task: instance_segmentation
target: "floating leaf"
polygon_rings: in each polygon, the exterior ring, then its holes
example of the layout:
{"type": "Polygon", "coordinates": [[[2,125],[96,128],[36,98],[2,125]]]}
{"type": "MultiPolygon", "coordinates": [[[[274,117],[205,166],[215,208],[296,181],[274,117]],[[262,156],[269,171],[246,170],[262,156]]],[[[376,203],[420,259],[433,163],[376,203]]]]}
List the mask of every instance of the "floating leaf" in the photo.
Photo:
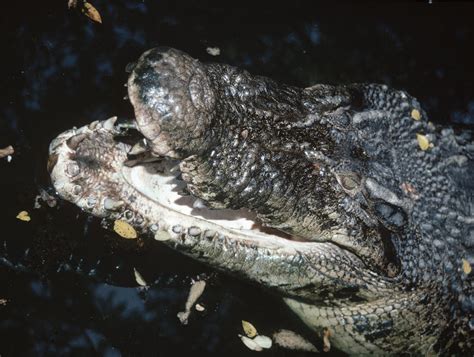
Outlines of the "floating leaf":
{"type": "Polygon", "coordinates": [[[463,270],[466,275],[471,273],[472,269],[471,265],[470,265],[469,261],[465,260],[467,259],[462,259],[462,262],[463,270]]]}
{"type": "Polygon", "coordinates": [[[128,222],[121,220],[116,220],[114,223],[114,231],[122,237],[128,239],[135,239],[137,238],[137,234],[135,230],[128,222]]]}
{"type": "Polygon", "coordinates": [[[417,121],[421,119],[421,114],[417,109],[413,109],[411,112],[411,117],[415,120],[417,121]]]}
{"type": "Polygon", "coordinates": [[[270,337],[263,335],[257,335],[253,340],[256,344],[265,349],[267,349],[271,348],[272,344],[272,340],[270,337]]]}
{"type": "Polygon", "coordinates": [[[14,150],[12,146],[10,145],[2,149],[0,149],[0,158],[11,156],[14,152],[14,150]]]}
{"type": "Polygon", "coordinates": [[[220,48],[218,47],[207,47],[206,50],[209,55],[216,56],[220,55],[220,48]]]}
{"type": "Polygon", "coordinates": [[[252,338],[256,336],[257,335],[257,331],[255,327],[250,323],[248,321],[242,320],[242,327],[246,335],[250,338],[252,338]]]}
{"type": "Polygon", "coordinates": [[[91,4],[87,2],[86,1],[83,5],[82,12],[89,18],[95,22],[100,23],[102,23],[101,15],[100,14],[96,8],[91,4]]]}
{"type": "Polygon", "coordinates": [[[424,135],[420,134],[416,134],[417,139],[420,149],[424,151],[434,146],[433,145],[433,144],[429,142],[428,138],[424,135]]]}
{"type": "Polygon", "coordinates": [[[31,219],[28,212],[26,211],[21,211],[21,213],[20,211],[16,217],[18,219],[22,221],[29,222],[31,219]]]}
{"type": "Polygon", "coordinates": [[[134,268],[133,267],[135,279],[138,284],[142,286],[146,286],[148,285],[141,274],[134,268]]]}
{"type": "Polygon", "coordinates": [[[246,336],[242,335],[238,335],[246,347],[247,347],[251,350],[256,351],[262,351],[263,349],[262,347],[257,344],[254,340],[246,336]]]}

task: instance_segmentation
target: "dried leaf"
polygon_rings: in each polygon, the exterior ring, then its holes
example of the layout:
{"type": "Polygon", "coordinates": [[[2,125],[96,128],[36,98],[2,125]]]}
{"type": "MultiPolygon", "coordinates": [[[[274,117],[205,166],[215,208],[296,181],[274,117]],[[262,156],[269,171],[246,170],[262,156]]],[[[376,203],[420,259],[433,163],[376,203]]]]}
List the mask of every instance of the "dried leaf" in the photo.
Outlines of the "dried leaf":
{"type": "Polygon", "coordinates": [[[200,296],[201,296],[204,291],[206,284],[207,283],[203,280],[199,280],[199,281],[194,282],[190,289],[190,290],[185,306],[185,311],[179,312],[177,316],[181,323],[185,325],[188,323],[188,319],[191,312],[192,307],[200,296]]]}
{"type": "Polygon", "coordinates": [[[86,16],[95,22],[100,23],[102,23],[101,15],[100,14],[96,8],[91,4],[87,2],[85,2],[83,6],[82,11],[86,16]]]}
{"type": "Polygon", "coordinates": [[[417,121],[421,119],[421,114],[417,109],[413,109],[411,112],[411,117],[415,120],[417,121]]]}
{"type": "Polygon", "coordinates": [[[428,138],[424,135],[420,134],[416,134],[417,139],[420,149],[424,151],[434,146],[433,145],[433,144],[429,142],[428,138]]]}
{"type": "Polygon", "coordinates": [[[267,349],[271,348],[272,344],[272,340],[270,337],[263,335],[257,335],[253,340],[256,344],[265,349],[267,349]]]}
{"type": "Polygon", "coordinates": [[[146,286],[148,285],[141,274],[134,268],[133,267],[135,279],[138,284],[142,286],[146,286]]]}
{"type": "Polygon", "coordinates": [[[22,221],[29,222],[31,219],[28,212],[26,211],[21,211],[21,213],[20,211],[16,217],[18,219],[22,221]]]}
{"type": "Polygon", "coordinates": [[[207,47],[206,50],[209,55],[216,56],[220,55],[220,48],[218,47],[207,47]]]}
{"type": "Polygon", "coordinates": [[[246,336],[242,335],[238,335],[246,347],[247,347],[251,350],[256,351],[262,351],[263,349],[262,347],[257,344],[254,340],[246,336]]]}
{"type": "Polygon", "coordinates": [[[242,327],[245,333],[249,338],[253,338],[254,337],[258,334],[256,328],[250,323],[248,321],[242,320],[242,327]]]}
{"type": "Polygon", "coordinates": [[[1,158],[12,155],[14,152],[14,150],[12,146],[10,145],[2,149],[0,149],[0,158],[1,158]]]}
{"type": "Polygon", "coordinates": [[[470,265],[469,261],[465,260],[463,257],[462,262],[463,271],[466,275],[471,273],[472,269],[471,265],[470,265]]]}
{"type": "Polygon", "coordinates": [[[135,239],[137,238],[137,234],[135,230],[128,222],[121,220],[116,220],[114,223],[114,231],[122,237],[128,239],[135,239]]]}

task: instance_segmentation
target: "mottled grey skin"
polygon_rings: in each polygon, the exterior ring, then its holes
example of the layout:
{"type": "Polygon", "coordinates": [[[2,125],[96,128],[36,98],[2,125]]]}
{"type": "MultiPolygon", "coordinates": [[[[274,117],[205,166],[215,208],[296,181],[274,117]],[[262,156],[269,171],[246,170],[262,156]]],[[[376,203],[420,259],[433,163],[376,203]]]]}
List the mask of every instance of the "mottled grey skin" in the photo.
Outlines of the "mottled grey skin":
{"type": "Polygon", "coordinates": [[[250,280],[280,295],[308,326],[319,332],[326,327],[332,331],[331,342],[349,354],[415,353],[432,354],[473,352],[474,298],[471,268],[474,263],[474,145],[470,133],[437,128],[428,122],[418,102],[404,92],[373,84],[358,84],[342,86],[318,85],[304,89],[287,86],[227,65],[202,63],[177,50],[158,48],[143,53],[128,79],[129,96],[135,110],[137,128],[147,140],[133,148],[114,139],[118,131],[112,120],[65,132],[52,142],[50,148],[50,171],[54,185],[61,196],[97,216],[128,221],[139,231],[217,268],[250,280]],[[261,232],[232,228],[213,222],[199,208],[185,214],[158,200],[166,181],[151,183],[155,176],[170,174],[165,167],[169,159],[178,160],[183,188],[218,212],[250,212],[256,220],[273,229],[261,232]],[[422,150],[416,137],[422,134],[432,144],[422,150]]]}

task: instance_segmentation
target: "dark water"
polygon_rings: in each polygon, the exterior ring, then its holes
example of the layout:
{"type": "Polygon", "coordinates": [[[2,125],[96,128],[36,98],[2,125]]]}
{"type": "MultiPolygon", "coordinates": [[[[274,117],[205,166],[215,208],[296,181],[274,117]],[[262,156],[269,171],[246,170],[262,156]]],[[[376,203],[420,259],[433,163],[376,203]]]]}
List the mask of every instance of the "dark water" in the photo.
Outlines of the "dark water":
{"type": "MultiPolygon", "coordinates": [[[[115,234],[101,228],[101,223],[62,201],[53,209],[41,201],[42,208],[34,209],[34,201],[40,190],[50,190],[46,168],[47,148],[50,140],[65,129],[116,115],[125,118],[133,118],[132,106],[124,100],[126,75],[124,68],[145,50],[158,45],[176,47],[202,60],[228,63],[299,86],[308,86],[315,83],[380,82],[408,91],[419,99],[434,122],[474,126],[474,56],[471,50],[474,39],[473,6],[423,3],[383,6],[372,3],[311,7],[306,3],[292,1],[280,6],[271,1],[266,8],[256,9],[254,3],[233,2],[231,10],[223,1],[213,6],[200,1],[177,2],[92,0],[104,19],[102,25],[94,24],[79,12],[69,11],[65,1],[9,2],[1,7],[1,43],[0,148],[12,144],[16,150],[12,162],[0,159],[1,204],[0,209],[0,299],[6,299],[5,305],[0,305],[0,355],[179,355],[183,354],[252,355],[237,338],[241,319],[249,320],[267,335],[280,328],[293,329],[318,344],[322,343],[294,317],[278,299],[254,287],[219,274],[164,247],[159,248],[118,240],[115,234]],[[200,301],[206,308],[204,313],[194,312],[188,326],[181,326],[175,314],[183,309],[191,279],[206,278],[209,283],[200,301]],[[146,280],[156,284],[147,289],[136,288],[133,267],[141,272],[146,280]],[[28,223],[17,220],[14,216],[26,209],[32,218],[28,223]],[[219,47],[222,53],[214,58],[206,52],[206,47],[219,47]]],[[[277,356],[297,356],[305,354],[274,348],[262,354],[277,356]]]]}

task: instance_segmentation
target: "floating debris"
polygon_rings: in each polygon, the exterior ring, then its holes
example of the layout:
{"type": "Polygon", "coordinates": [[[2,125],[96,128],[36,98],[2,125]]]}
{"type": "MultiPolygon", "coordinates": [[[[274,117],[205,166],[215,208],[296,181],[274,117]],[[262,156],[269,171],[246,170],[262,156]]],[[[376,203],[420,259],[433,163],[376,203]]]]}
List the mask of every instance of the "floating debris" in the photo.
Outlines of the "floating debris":
{"type": "Polygon", "coordinates": [[[331,336],[331,332],[330,332],[329,328],[324,328],[323,331],[323,351],[325,352],[329,352],[331,347],[330,341],[329,338],[331,336]]]}
{"type": "Polygon", "coordinates": [[[216,56],[220,55],[220,48],[218,47],[207,47],[206,50],[208,54],[212,56],[216,56]]]}
{"type": "Polygon", "coordinates": [[[272,337],[274,342],[278,345],[284,348],[295,350],[310,352],[319,352],[319,350],[310,342],[300,335],[292,331],[283,329],[274,333],[272,337]]]}
{"type": "Polygon", "coordinates": [[[424,135],[420,134],[416,134],[417,139],[420,149],[424,151],[428,149],[433,147],[433,144],[429,142],[428,138],[424,135]]]}
{"type": "Polygon", "coordinates": [[[12,146],[10,145],[2,149],[0,149],[0,158],[1,158],[7,157],[7,161],[9,156],[10,158],[9,163],[11,160],[11,155],[14,154],[14,150],[12,146]]]}
{"type": "Polygon", "coordinates": [[[114,223],[114,231],[122,237],[128,239],[135,239],[137,238],[137,234],[135,230],[128,222],[121,220],[116,220],[114,223]]]}
{"type": "Polygon", "coordinates": [[[134,272],[135,280],[140,286],[146,286],[148,285],[143,277],[136,269],[137,268],[133,268],[134,272]]]}
{"type": "Polygon", "coordinates": [[[4,298],[0,299],[0,305],[5,306],[7,305],[8,300],[6,299],[2,299],[4,298]]]}
{"type": "Polygon", "coordinates": [[[81,1],[79,6],[78,5],[78,0],[68,0],[68,8],[71,9],[75,9],[79,7],[81,11],[83,14],[93,21],[98,23],[102,23],[101,15],[100,14],[98,10],[90,3],[84,0],[81,1]]]}
{"type": "Polygon", "coordinates": [[[245,334],[250,338],[254,338],[258,333],[256,329],[250,322],[243,320],[242,321],[242,327],[245,334]]]}
{"type": "Polygon", "coordinates": [[[41,208],[41,201],[45,202],[48,206],[52,208],[56,206],[57,204],[57,200],[54,196],[50,195],[47,191],[41,188],[39,189],[39,193],[40,194],[36,195],[34,203],[34,208],[37,209],[41,208]]]}
{"type": "Polygon", "coordinates": [[[252,339],[244,335],[240,335],[240,333],[238,336],[247,348],[254,351],[262,351],[263,349],[264,348],[259,345],[252,339]]]}
{"type": "Polygon", "coordinates": [[[472,269],[471,265],[470,264],[468,260],[467,262],[467,260],[463,258],[462,261],[463,272],[467,275],[471,273],[472,269]]]}
{"type": "Polygon", "coordinates": [[[248,321],[242,320],[242,327],[246,336],[238,334],[244,344],[250,349],[256,351],[262,351],[263,349],[267,349],[271,348],[272,344],[272,340],[270,337],[263,335],[259,335],[256,328],[248,321]]]}
{"type": "Polygon", "coordinates": [[[29,222],[31,219],[28,212],[26,211],[20,211],[16,217],[16,218],[22,221],[29,222]]]}
{"type": "Polygon", "coordinates": [[[411,112],[411,117],[415,120],[417,121],[421,119],[421,114],[417,109],[413,109],[411,112]]]}
{"type": "Polygon", "coordinates": [[[253,340],[256,344],[265,349],[268,349],[272,347],[272,340],[270,337],[263,335],[257,335],[253,340]]]}
{"type": "Polygon", "coordinates": [[[195,305],[195,309],[200,312],[203,312],[205,309],[206,308],[202,305],[198,303],[195,305]]]}
{"type": "Polygon", "coordinates": [[[83,7],[81,10],[83,14],[93,21],[101,24],[102,22],[101,16],[97,9],[91,4],[87,2],[84,2],[83,7]]]}
{"type": "Polygon", "coordinates": [[[185,311],[179,312],[177,315],[178,318],[183,325],[185,325],[188,323],[188,319],[191,311],[191,308],[202,294],[204,291],[206,285],[205,281],[201,280],[194,282],[190,289],[190,290],[185,306],[185,311]]]}

